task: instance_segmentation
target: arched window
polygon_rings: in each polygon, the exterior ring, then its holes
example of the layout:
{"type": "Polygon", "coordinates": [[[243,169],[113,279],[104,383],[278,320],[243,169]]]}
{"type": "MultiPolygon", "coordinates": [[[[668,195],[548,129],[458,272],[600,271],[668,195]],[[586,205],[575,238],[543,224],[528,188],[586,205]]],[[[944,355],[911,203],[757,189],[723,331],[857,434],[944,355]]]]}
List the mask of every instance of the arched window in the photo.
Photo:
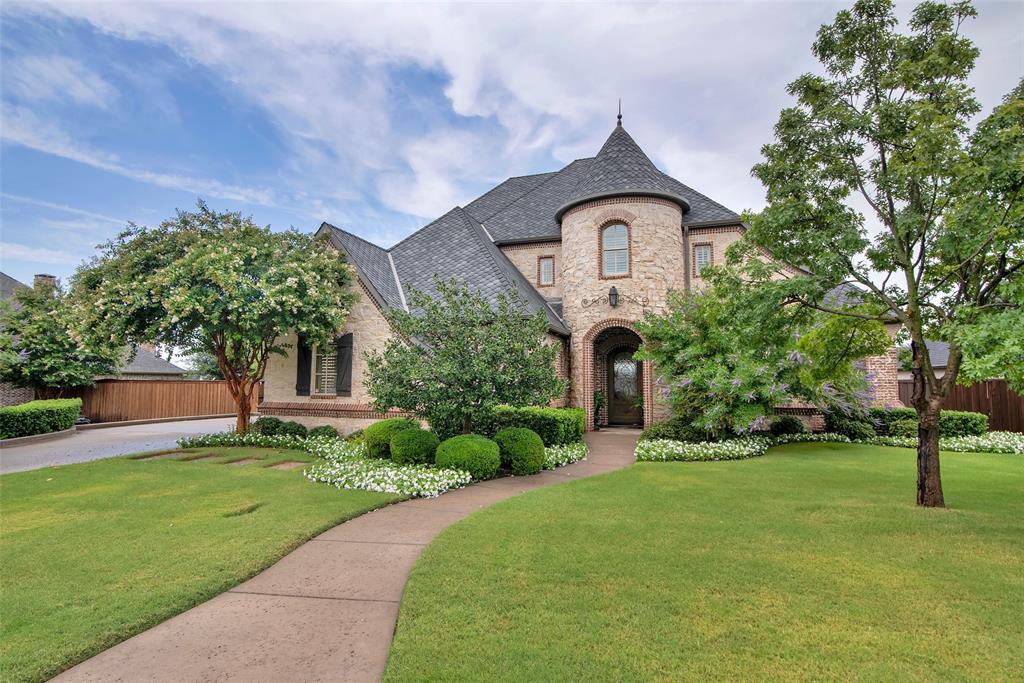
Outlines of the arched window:
{"type": "Polygon", "coordinates": [[[627,275],[629,271],[628,232],[627,226],[618,222],[604,227],[602,231],[602,240],[603,276],[609,276],[627,275]]]}

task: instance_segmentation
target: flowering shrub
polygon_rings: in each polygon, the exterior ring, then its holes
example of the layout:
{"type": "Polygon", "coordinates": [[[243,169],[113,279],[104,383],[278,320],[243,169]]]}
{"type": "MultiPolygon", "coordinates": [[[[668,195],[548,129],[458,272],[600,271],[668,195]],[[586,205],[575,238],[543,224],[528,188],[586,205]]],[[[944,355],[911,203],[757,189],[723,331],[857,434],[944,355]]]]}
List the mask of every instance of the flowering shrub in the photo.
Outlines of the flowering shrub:
{"type": "Polygon", "coordinates": [[[588,448],[585,442],[578,442],[546,447],[544,454],[544,463],[543,468],[549,470],[569,464],[574,463],[586,458],[588,454],[588,448]]]}
{"type": "MultiPolygon", "coordinates": [[[[980,436],[967,436],[940,438],[939,443],[940,450],[954,452],[968,452],[1014,454],[1024,454],[1024,434],[1009,432],[990,432],[980,436]]],[[[917,449],[918,439],[914,437],[889,436],[887,437],[876,437],[863,442],[878,445],[917,449]]]]}
{"type": "Polygon", "coordinates": [[[181,448],[246,446],[304,450],[309,450],[307,446],[313,442],[319,442],[321,439],[307,439],[290,435],[271,435],[250,432],[240,435],[234,432],[215,433],[179,439],[177,443],[181,448]]]}
{"type": "Polygon", "coordinates": [[[825,433],[808,433],[784,435],[769,438],[770,444],[774,446],[788,443],[807,442],[822,442],[851,443],[851,439],[842,434],[823,432],[825,433]]]}
{"type": "Polygon", "coordinates": [[[375,459],[354,458],[348,459],[343,458],[314,464],[305,470],[305,476],[311,480],[332,485],[339,489],[357,489],[419,497],[434,497],[451,489],[463,487],[471,482],[471,474],[460,470],[435,468],[424,465],[400,465],[375,459]]]}
{"type": "Polygon", "coordinates": [[[637,461],[715,461],[745,459],[764,455],[770,444],[767,438],[760,437],[749,437],[717,442],[698,442],[690,443],[659,439],[638,441],[635,454],[637,461]]]}

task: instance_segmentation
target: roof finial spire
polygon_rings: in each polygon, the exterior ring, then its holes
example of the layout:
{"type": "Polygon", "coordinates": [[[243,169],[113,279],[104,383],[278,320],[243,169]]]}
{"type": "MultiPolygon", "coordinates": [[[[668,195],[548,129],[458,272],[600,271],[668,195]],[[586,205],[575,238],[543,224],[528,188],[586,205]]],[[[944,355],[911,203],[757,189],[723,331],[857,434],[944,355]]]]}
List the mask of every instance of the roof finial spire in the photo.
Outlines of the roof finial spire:
{"type": "Polygon", "coordinates": [[[618,100],[618,109],[617,122],[617,126],[620,127],[622,126],[621,100],[621,98],[620,97],[618,100]]]}

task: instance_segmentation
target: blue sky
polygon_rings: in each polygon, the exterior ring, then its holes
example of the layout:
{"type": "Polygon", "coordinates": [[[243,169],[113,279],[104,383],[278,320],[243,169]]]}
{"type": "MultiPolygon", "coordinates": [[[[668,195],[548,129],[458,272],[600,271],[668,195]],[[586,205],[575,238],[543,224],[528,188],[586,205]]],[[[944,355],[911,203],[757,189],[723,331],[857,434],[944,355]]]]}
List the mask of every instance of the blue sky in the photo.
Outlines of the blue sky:
{"type": "MultiPolygon", "coordinates": [[[[463,205],[507,176],[555,170],[575,158],[594,154],[614,124],[616,98],[622,97],[626,127],[662,169],[736,210],[760,207],[764,194],[748,173],[781,108],[786,105],[785,84],[814,65],[809,49],[818,25],[831,19],[840,5],[825,3],[676,3],[665,5],[360,5],[279,3],[125,4],[4,4],[0,16],[0,92],[2,99],[0,202],[0,269],[25,282],[40,271],[67,277],[98,243],[115,235],[128,221],[153,225],[202,198],[216,208],[240,210],[262,224],[312,231],[325,219],[387,247],[458,203],[463,205]]],[[[973,81],[987,112],[1024,72],[1024,3],[981,2],[980,17],[965,29],[983,51],[973,81]]]]}

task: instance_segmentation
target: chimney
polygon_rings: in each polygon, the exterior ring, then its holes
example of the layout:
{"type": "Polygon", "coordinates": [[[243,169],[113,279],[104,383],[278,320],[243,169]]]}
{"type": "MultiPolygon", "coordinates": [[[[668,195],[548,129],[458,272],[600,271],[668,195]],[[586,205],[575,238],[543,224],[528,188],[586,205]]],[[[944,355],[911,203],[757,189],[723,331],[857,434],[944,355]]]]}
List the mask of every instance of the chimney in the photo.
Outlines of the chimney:
{"type": "Polygon", "coordinates": [[[39,288],[40,286],[47,287],[57,287],[57,280],[56,276],[49,274],[35,274],[33,280],[33,288],[39,288]]]}

